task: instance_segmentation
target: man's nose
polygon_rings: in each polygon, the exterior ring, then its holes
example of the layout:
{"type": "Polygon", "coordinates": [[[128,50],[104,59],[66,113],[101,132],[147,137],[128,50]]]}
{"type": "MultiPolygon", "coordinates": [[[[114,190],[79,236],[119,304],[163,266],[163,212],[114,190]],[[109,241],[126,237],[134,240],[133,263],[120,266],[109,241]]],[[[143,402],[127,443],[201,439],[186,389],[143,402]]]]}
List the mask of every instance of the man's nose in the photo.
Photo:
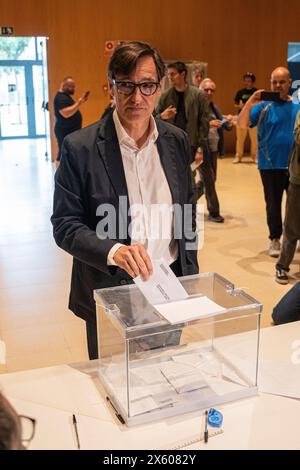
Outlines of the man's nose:
{"type": "Polygon", "coordinates": [[[136,102],[140,102],[142,100],[143,96],[139,88],[140,87],[136,87],[134,91],[131,96],[131,99],[136,102]]]}

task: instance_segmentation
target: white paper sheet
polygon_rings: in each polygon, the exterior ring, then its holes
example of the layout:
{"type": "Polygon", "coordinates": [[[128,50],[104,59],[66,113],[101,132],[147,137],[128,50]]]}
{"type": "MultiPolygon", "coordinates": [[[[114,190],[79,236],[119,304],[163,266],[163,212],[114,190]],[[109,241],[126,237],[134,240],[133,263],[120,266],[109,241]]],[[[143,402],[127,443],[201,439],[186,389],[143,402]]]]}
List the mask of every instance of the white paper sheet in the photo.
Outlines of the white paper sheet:
{"type": "Polygon", "coordinates": [[[45,406],[19,399],[8,397],[18,414],[29,416],[37,420],[35,436],[29,446],[30,450],[47,450],[75,449],[77,448],[75,431],[72,421],[72,413],[56,408],[45,406]]]}
{"type": "Polygon", "coordinates": [[[203,379],[201,373],[196,368],[186,364],[178,363],[174,362],[170,362],[164,364],[160,366],[160,370],[166,379],[174,388],[178,394],[184,393],[203,388],[207,387],[207,383],[203,379]]]}
{"type": "Polygon", "coordinates": [[[148,281],[143,281],[140,276],[136,277],[134,281],[143,294],[147,299],[150,304],[154,305],[177,300],[187,298],[188,294],[168,265],[162,260],[152,260],[153,268],[153,273],[148,281]]]}
{"type": "Polygon", "coordinates": [[[8,374],[5,381],[2,386],[4,394],[17,399],[19,398],[45,406],[62,409],[69,412],[72,415],[74,408],[80,414],[102,419],[108,419],[109,413],[106,406],[100,406],[102,402],[101,396],[92,377],[88,376],[84,373],[77,370],[70,366],[65,365],[63,366],[56,366],[45,369],[36,369],[29,371],[21,371],[17,373],[18,381],[16,379],[16,374],[8,374]],[[84,395],[85,399],[81,399],[84,395]]]}
{"type": "Polygon", "coordinates": [[[155,309],[162,315],[172,324],[180,323],[192,320],[211,316],[223,313],[226,309],[222,307],[205,296],[201,296],[203,297],[191,298],[170,302],[162,304],[155,304],[155,309]]]}
{"type": "Polygon", "coordinates": [[[280,362],[271,360],[260,360],[259,365],[259,391],[266,393],[300,399],[300,365],[285,361],[280,362]]]}
{"type": "Polygon", "coordinates": [[[5,364],[6,362],[6,345],[4,341],[0,340],[0,364],[5,364]]]}

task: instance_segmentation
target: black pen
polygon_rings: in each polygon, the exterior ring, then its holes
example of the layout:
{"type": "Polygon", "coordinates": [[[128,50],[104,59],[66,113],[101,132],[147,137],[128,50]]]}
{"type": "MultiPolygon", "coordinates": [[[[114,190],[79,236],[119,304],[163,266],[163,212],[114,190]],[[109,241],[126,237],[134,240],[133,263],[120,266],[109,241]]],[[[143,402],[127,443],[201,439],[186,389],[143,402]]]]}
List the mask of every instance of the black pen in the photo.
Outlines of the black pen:
{"type": "Polygon", "coordinates": [[[77,422],[75,414],[73,414],[73,423],[75,431],[76,438],[77,444],[77,448],[80,449],[80,444],[78,430],[77,426],[77,422]]]}
{"type": "Polygon", "coordinates": [[[208,441],[208,436],[209,438],[208,433],[208,412],[206,409],[205,414],[205,425],[204,438],[204,442],[207,443],[208,441]]]}
{"type": "Polygon", "coordinates": [[[106,400],[109,402],[115,413],[117,417],[121,423],[121,424],[125,424],[125,422],[123,418],[118,412],[114,405],[108,396],[106,396],[106,400]]]}

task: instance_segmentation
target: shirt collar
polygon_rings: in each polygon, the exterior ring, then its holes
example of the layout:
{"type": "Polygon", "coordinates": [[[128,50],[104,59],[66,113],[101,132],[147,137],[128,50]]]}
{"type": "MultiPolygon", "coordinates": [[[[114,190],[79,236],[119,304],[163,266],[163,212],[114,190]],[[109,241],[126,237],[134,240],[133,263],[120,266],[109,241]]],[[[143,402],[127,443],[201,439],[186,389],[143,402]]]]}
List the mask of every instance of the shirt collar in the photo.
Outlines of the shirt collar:
{"type": "MultiPolygon", "coordinates": [[[[113,118],[115,126],[118,139],[120,145],[125,145],[132,148],[137,149],[136,142],[129,136],[124,128],[121,123],[116,109],[113,112],[113,118]]],[[[146,147],[150,142],[154,143],[158,137],[158,133],[157,126],[155,120],[151,114],[150,119],[150,127],[148,136],[146,141],[142,148],[146,147]]]]}

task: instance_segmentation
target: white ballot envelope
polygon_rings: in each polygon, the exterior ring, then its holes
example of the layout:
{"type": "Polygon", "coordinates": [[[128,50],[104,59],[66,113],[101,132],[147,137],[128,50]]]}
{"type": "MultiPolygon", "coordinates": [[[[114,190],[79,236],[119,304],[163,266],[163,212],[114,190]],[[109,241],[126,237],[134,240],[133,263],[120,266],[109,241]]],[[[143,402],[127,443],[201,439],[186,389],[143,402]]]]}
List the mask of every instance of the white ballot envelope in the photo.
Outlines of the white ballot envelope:
{"type": "Polygon", "coordinates": [[[194,297],[182,300],[174,301],[162,304],[158,304],[154,305],[155,309],[163,316],[172,324],[199,319],[224,313],[227,310],[205,296],[200,296],[194,298],[194,297]]]}
{"type": "Polygon", "coordinates": [[[134,281],[143,294],[147,299],[149,303],[153,305],[188,298],[188,294],[168,265],[162,260],[152,260],[153,269],[153,273],[148,281],[143,281],[140,276],[136,277],[134,281]]]}
{"type": "Polygon", "coordinates": [[[148,301],[169,323],[174,324],[223,313],[226,309],[219,305],[200,293],[198,297],[190,297],[178,279],[168,265],[162,260],[152,261],[153,267],[153,274],[148,281],[143,281],[140,276],[134,279],[134,281],[148,301]]]}

